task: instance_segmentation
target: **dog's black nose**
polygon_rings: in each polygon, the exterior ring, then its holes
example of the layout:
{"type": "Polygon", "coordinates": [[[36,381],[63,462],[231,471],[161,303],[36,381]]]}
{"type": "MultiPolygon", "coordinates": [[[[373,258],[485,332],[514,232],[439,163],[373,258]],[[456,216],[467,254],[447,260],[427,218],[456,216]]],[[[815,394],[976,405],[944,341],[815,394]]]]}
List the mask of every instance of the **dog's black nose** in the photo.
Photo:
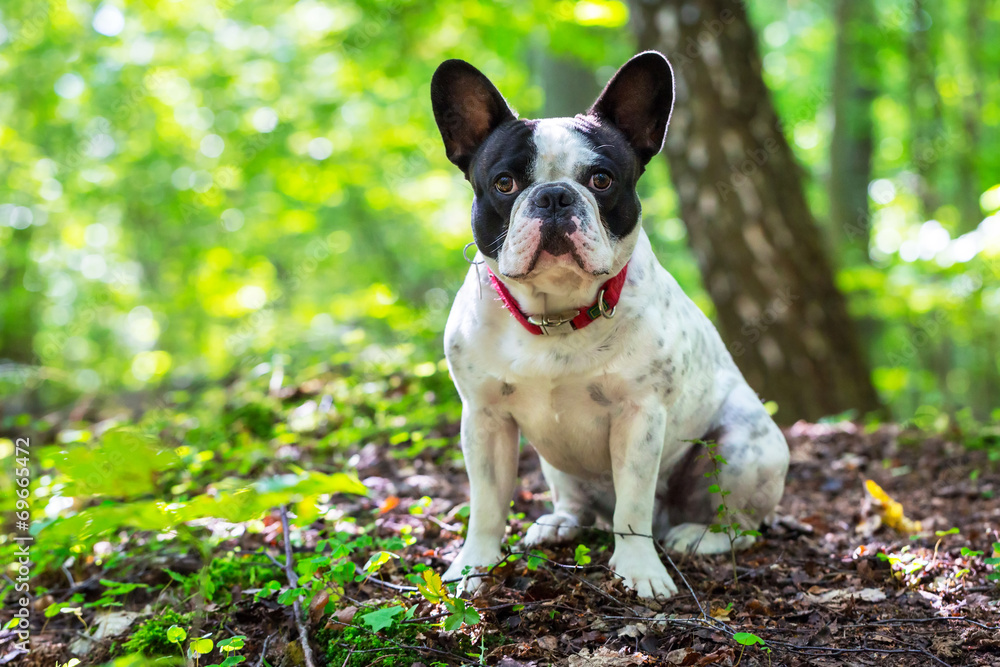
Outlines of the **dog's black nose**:
{"type": "Polygon", "coordinates": [[[532,203],[539,209],[546,210],[551,214],[557,213],[573,204],[576,199],[576,193],[572,188],[564,184],[558,183],[553,183],[540,188],[532,195],[532,203]]]}

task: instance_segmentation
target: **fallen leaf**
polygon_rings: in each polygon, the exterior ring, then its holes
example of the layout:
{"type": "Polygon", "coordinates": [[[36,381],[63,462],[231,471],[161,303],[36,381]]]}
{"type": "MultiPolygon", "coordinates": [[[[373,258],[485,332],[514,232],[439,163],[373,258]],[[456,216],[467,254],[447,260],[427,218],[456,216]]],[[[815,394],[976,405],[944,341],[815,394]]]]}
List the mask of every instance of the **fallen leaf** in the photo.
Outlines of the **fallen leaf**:
{"type": "Polygon", "coordinates": [[[843,589],[831,590],[817,595],[808,593],[803,594],[810,602],[818,604],[826,604],[845,603],[853,598],[868,602],[879,602],[886,599],[886,595],[881,589],[871,588],[866,588],[859,591],[855,590],[847,590],[843,589]]]}
{"type": "Polygon", "coordinates": [[[538,646],[543,650],[552,652],[558,648],[558,639],[553,636],[545,636],[538,639],[537,642],[538,646]]]}
{"type": "Polygon", "coordinates": [[[645,624],[640,623],[638,624],[633,624],[627,625],[618,632],[619,637],[628,637],[638,639],[645,635],[647,631],[645,624]]]}
{"type": "Polygon", "coordinates": [[[866,480],[865,484],[866,490],[871,497],[884,524],[903,534],[914,534],[921,531],[922,527],[920,521],[913,521],[906,517],[902,505],[887,494],[878,484],[871,480],[866,480]]]}
{"type": "Polygon", "coordinates": [[[681,648],[669,652],[666,656],[666,660],[668,664],[681,666],[690,665],[694,665],[697,661],[703,657],[702,654],[690,648],[681,648]]]}
{"type": "Polygon", "coordinates": [[[733,608],[729,607],[713,606],[710,610],[710,616],[715,619],[721,621],[726,622],[731,620],[730,614],[733,608]]]}
{"type": "Polygon", "coordinates": [[[337,630],[341,630],[346,627],[346,624],[350,624],[358,610],[356,606],[349,606],[335,612],[330,618],[325,626],[325,629],[337,630]]]}
{"type": "Polygon", "coordinates": [[[640,653],[626,654],[620,654],[607,647],[602,646],[592,653],[589,649],[584,649],[579,653],[568,658],[568,667],[630,667],[636,665],[642,665],[653,660],[648,656],[640,653]]]}
{"type": "Polygon", "coordinates": [[[388,496],[382,503],[379,508],[379,514],[384,514],[394,509],[399,505],[400,501],[399,497],[392,495],[394,496],[388,496]]]}

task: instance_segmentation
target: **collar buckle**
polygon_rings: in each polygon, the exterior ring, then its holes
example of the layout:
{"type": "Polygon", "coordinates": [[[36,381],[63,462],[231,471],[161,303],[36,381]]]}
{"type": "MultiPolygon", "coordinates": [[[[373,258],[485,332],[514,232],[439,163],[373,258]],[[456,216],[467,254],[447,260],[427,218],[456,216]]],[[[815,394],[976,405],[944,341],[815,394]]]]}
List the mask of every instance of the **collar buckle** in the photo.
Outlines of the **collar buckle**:
{"type": "Polygon", "coordinates": [[[550,335],[548,328],[561,326],[570,322],[576,317],[577,313],[572,313],[567,312],[553,315],[540,315],[526,316],[527,322],[539,327],[542,331],[543,335],[550,335]]]}

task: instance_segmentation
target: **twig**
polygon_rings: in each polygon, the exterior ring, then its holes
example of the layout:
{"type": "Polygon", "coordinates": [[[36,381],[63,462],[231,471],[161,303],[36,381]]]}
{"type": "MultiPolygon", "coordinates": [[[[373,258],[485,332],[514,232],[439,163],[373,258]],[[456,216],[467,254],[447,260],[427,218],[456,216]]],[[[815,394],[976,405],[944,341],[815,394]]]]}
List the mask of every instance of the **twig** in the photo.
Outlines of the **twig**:
{"type": "Polygon", "coordinates": [[[259,659],[258,660],[255,667],[262,667],[265,659],[268,645],[270,641],[276,633],[272,633],[272,634],[265,638],[259,659]]]}
{"type": "Polygon", "coordinates": [[[887,619],[862,623],[846,625],[841,625],[840,628],[856,628],[886,626],[894,626],[912,624],[936,622],[964,622],[979,627],[983,629],[996,631],[1000,630],[1000,625],[989,625],[969,618],[965,616],[959,616],[955,617],[931,617],[907,619],[887,619]]]}
{"type": "Polygon", "coordinates": [[[354,654],[355,650],[352,646],[349,652],[341,666],[342,667],[346,667],[351,657],[354,654]]]}
{"type": "Polygon", "coordinates": [[[283,571],[285,569],[285,565],[281,563],[272,555],[267,551],[262,549],[262,553],[276,566],[283,571]]]}
{"type": "MultiPolygon", "coordinates": [[[[287,506],[281,505],[280,514],[282,524],[285,555],[285,573],[291,587],[297,588],[297,576],[294,571],[287,506]]],[[[309,641],[306,625],[302,617],[301,602],[301,596],[297,596],[293,604],[294,619],[300,635],[299,639],[303,650],[304,660],[306,667],[315,667],[313,660],[312,651],[309,641]]]]}
{"type": "Polygon", "coordinates": [[[355,572],[360,576],[366,576],[365,582],[371,582],[386,588],[400,592],[415,592],[419,590],[416,586],[408,586],[396,584],[371,576],[367,573],[359,566],[355,563],[355,572]]]}

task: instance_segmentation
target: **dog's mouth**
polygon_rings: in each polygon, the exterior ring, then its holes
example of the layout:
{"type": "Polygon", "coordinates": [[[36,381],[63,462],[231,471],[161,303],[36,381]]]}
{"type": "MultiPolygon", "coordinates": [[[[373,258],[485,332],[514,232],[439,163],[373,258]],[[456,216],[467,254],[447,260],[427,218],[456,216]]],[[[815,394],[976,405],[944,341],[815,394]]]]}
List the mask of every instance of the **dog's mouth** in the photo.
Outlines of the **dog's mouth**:
{"type": "Polygon", "coordinates": [[[582,272],[589,276],[599,277],[610,274],[610,268],[588,269],[585,260],[574,247],[557,255],[540,245],[535,250],[531,260],[524,271],[513,273],[501,273],[505,277],[517,281],[529,280],[539,274],[554,268],[569,269],[575,273],[582,272]]]}

